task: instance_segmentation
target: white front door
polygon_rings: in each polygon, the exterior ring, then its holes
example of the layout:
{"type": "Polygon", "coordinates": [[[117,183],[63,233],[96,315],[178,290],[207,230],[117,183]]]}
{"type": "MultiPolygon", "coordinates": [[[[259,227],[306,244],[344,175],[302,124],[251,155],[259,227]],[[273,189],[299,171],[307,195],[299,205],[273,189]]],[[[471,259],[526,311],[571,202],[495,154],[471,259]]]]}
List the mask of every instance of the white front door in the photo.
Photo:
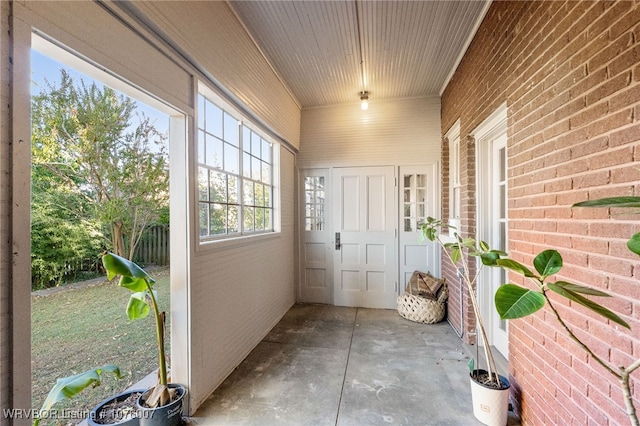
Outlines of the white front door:
{"type": "Polygon", "coordinates": [[[342,306],[395,309],[398,292],[396,257],[397,250],[396,239],[397,210],[394,166],[374,167],[335,168],[332,174],[333,202],[334,259],[334,304],[342,306]]]}

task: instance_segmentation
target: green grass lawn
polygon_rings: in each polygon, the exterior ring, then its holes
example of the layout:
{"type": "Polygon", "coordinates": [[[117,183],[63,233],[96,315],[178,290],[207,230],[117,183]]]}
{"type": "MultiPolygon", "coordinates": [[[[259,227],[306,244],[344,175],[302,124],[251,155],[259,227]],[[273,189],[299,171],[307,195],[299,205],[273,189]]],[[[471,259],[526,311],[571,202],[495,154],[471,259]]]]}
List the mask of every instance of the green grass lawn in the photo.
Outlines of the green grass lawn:
{"type": "MultiPolygon", "coordinates": [[[[125,310],[130,294],[129,290],[119,287],[116,282],[110,283],[106,281],[97,284],[79,288],[65,290],[46,296],[32,296],[32,407],[38,410],[57,378],[69,376],[109,363],[118,365],[124,377],[121,381],[107,375],[99,387],[87,389],[70,401],[58,403],[54,408],[76,412],[88,411],[100,401],[125,389],[138,381],[157,368],[158,364],[154,319],[152,315],[144,319],[133,322],[128,320],[125,310]]],[[[157,280],[156,285],[161,310],[169,311],[169,269],[160,269],[149,273],[157,280]]],[[[79,420],[47,420],[40,425],[57,425],[76,424],[79,420]]],[[[169,354],[169,342],[167,338],[167,354],[169,354]]],[[[167,337],[169,327],[167,322],[167,337]]]]}

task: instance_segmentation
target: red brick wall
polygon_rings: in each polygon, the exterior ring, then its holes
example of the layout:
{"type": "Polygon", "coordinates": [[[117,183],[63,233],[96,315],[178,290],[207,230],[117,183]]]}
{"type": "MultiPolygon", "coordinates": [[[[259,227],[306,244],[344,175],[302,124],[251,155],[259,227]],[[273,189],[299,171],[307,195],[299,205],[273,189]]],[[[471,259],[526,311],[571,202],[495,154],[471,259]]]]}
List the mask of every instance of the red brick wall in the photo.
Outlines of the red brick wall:
{"type": "MultiPolygon", "coordinates": [[[[601,301],[631,323],[633,331],[623,330],[591,315],[588,311],[559,300],[556,305],[571,327],[602,357],[614,365],[627,365],[640,356],[640,261],[626,249],[626,240],[640,229],[640,215],[625,215],[605,209],[570,209],[573,202],[608,196],[640,194],[640,4],[630,1],[552,1],[544,2],[494,2],[454,76],[442,96],[442,134],[460,118],[465,179],[463,233],[475,233],[475,156],[473,143],[465,137],[506,100],[508,109],[509,225],[509,252],[514,259],[530,264],[534,255],[546,248],[557,248],[565,260],[560,279],[599,288],[616,295],[615,299],[601,301]]],[[[618,382],[568,338],[547,307],[530,318],[510,321],[510,370],[515,400],[525,425],[628,425],[618,382]]],[[[640,410],[640,370],[634,374],[635,400],[640,410]]]]}
{"type": "MultiPolygon", "coordinates": [[[[469,293],[465,286],[461,284],[456,268],[450,262],[444,261],[442,265],[442,276],[446,278],[449,285],[449,297],[447,303],[447,317],[450,323],[461,336],[464,342],[472,345],[477,343],[476,324],[469,293]]],[[[468,168],[468,164],[475,162],[473,144],[463,144],[461,140],[460,157],[461,171],[461,184],[464,190],[461,196],[461,229],[465,229],[465,236],[468,229],[475,229],[474,217],[475,203],[475,170],[468,168]]],[[[445,137],[442,141],[442,195],[442,218],[449,218],[449,192],[450,188],[449,169],[449,140],[445,137]]],[[[471,274],[475,273],[475,263],[470,260],[469,265],[471,274]]],[[[442,254],[442,260],[446,255],[442,254]]]]}

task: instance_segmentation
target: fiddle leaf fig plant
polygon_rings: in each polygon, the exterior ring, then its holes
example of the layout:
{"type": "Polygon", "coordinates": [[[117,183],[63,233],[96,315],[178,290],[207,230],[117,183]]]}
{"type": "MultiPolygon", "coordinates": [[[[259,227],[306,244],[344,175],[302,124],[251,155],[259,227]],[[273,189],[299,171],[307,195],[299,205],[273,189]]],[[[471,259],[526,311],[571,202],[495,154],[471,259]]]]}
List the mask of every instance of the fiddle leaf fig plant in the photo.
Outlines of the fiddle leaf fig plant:
{"type": "MultiPolygon", "coordinates": [[[[519,262],[509,258],[497,259],[494,266],[501,267],[521,275],[533,284],[533,289],[511,283],[500,286],[495,295],[495,306],[502,319],[517,319],[533,314],[547,304],[560,324],[574,341],[607,371],[619,380],[628,417],[632,426],[640,426],[633,400],[630,384],[630,375],[640,367],[640,359],[636,360],[627,367],[621,366],[615,367],[610,365],[583,342],[564,321],[549,295],[549,291],[580,305],[620,326],[630,329],[630,325],[614,312],[591,299],[593,297],[610,297],[610,295],[599,290],[561,280],[553,280],[553,276],[559,273],[563,265],[562,257],[558,251],[551,249],[540,252],[533,261],[534,272],[519,262]]],[[[636,213],[640,213],[640,197],[612,197],[602,199],[592,200],[574,204],[573,207],[637,208],[636,213]]],[[[628,239],[627,246],[631,252],[640,256],[640,232],[628,239]]]]}
{"type": "Polygon", "coordinates": [[[158,348],[158,375],[159,381],[145,401],[146,405],[150,408],[160,407],[170,403],[174,396],[175,390],[168,387],[167,370],[165,351],[165,312],[161,312],[157,303],[157,295],[154,289],[155,280],[145,271],[132,261],[111,253],[106,253],[101,257],[109,280],[120,275],[119,286],[126,288],[132,292],[126,310],[129,320],[139,320],[145,318],[151,313],[153,313],[156,329],[156,340],[158,348]]]}
{"type": "MultiPolygon", "coordinates": [[[[486,242],[460,236],[457,232],[454,232],[454,238],[452,242],[446,242],[442,239],[440,231],[451,229],[455,231],[455,227],[447,225],[440,220],[428,216],[426,222],[421,227],[422,236],[428,240],[437,242],[446,254],[452,265],[457,268],[461,277],[464,282],[469,293],[487,364],[488,379],[485,385],[498,389],[503,387],[497,369],[493,354],[476,296],[476,287],[479,275],[483,266],[495,266],[497,261],[508,254],[498,250],[492,250],[486,242]],[[473,273],[470,267],[468,256],[477,257],[481,260],[481,266],[473,273]]],[[[475,363],[472,357],[469,362],[469,369],[473,375],[475,369],[475,363]]]]}
{"type": "Polygon", "coordinates": [[[606,293],[598,290],[564,281],[548,282],[548,279],[559,272],[563,266],[561,254],[555,250],[545,250],[535,257],[533,263],[538,275],[532,272],[525,266],[511,259],[497,259],[496,265],[515,272],[527,278],[537,287],[533,290],[511,283],[500,286],[495,295],[495,306],[502,319],[517,319],[533,314],[544,306],[546,302],[550,302],[546,293],[549,290],[569,299],[622,326],[630,328],[628,324],[616,314],[607,308],[584,296],[611,297],[606,293]]]}

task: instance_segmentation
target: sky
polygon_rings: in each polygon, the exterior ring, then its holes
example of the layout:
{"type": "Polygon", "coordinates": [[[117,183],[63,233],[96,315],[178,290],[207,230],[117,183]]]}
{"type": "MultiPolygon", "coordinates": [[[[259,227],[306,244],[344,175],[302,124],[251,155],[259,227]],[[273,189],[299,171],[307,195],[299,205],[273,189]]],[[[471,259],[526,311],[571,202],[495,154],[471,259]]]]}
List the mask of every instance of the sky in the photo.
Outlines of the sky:
{"type": "MultiPolygon", "coordinates": [[[[45,80],[52,84],[58,85],[60,78],[60,70],[63,68],[67,69],[72,78],[76,81],[82,79],[86,82],[96,81],[94,79],[32,49],[31,52],[31,63],[32,83],[31,88],[32,94],[36,94],[43,90],[47,87],[45,80]]],[[[167,135],[169,124],[169,117],[165,114],[141,102],[136,100],[137,108],[137,112],[142,112],[149,117],[158,131],[167,135]]]]}

